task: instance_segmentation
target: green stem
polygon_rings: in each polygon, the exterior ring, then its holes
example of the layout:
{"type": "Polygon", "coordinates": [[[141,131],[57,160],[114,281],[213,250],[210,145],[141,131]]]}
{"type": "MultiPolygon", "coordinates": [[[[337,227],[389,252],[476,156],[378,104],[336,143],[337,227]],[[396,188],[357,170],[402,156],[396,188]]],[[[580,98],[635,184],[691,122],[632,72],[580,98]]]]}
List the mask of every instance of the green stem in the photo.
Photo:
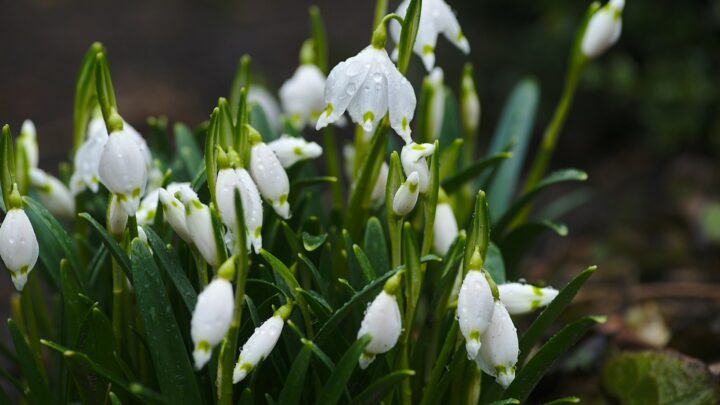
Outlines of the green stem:
{"type": "Polygon", "coordinates": [[[331,185],[333,202],[333,208],[340,210],[343,207],[344,199],[342,191],[342,176],[337,153],[338,151],[333,130],[329,127],[325,127],[322,131],[322,135],[324,146],[324,153],[329,174],[337,179],[337,181],[331,185]]]}
{"type": "Polygon", "coordinates": [[[201,291],[206,287],[208,283],[208,279],[207,264],[202,256],[193,244],[191,247],[192,254],[197,272],[198,277],[199,289],[201,291]]]}
{"type": "MultiPolygon", "coordinates": [[[[42,359],[42,354],[40,344],[40,339],[36,320],[33,300],[30,292],[27,287],[25,290],[21,292],[21,306],[24,317],[27,335],[31,347],[38,359],[42,359]]],[[[37,282],[32,277],[30,281],[33,282],[37,282]]]]}
{"type": "Polygon", "coordinates": [[[123,333],[122,332],[124,320],[123,315],[123,301],[124,279],[124,275],[117,262],[113,257],[112,259],[112,281],[113,279],[112,288],[112,327],[118,349],[119,351],[121,349],[122,337],[123,333]]]}
{"type": "Polygon", "coordinates": [[[420,405],[429,405],[433,403],[438,403],[435,398],[440,379],[446,369],[446,365],[456,346],[457,336],[459,325],[457,321],[453,320],[452,325],[447,335],[439,356],[438,356],[434,365],[428,381],[426,385],[420,405]]]}
{"type": "Polygon", "coordinates": [[[245,288],[249,266],[246,252],[242,248],[240,256],[236,262],[235,277],[236,277],[235,298],[235,305],[233,317],[230,327],[223,341],[219,355],[217,378],[218,396],[218,403],[221,405],[228,405],[232,403],[233,399],[233,390],[232,375],[239,330],[241,325],[242,311],[242,307],[244,302],[245,288]]]}
{"type": "Polygon", "coordinates": [[[387,0],[377,0],[374,13],[374,16],[372,29],[374,30],[382,21],[387,12],[387,0]]]}

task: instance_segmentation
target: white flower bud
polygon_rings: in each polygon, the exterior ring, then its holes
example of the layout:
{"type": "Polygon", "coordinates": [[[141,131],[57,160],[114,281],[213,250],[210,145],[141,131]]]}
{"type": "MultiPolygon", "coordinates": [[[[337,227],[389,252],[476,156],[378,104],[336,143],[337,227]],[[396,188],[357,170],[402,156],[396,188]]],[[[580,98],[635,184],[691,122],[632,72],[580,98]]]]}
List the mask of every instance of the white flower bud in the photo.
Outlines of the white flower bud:
{"type": "Polygon", "coordinates": [[[271,353],[277,342],[284,326],[284,319],[287,315],[282,314],[282,309],[286,307],[281,307],[274,315],[263,323],[260,327],[256,328],[252,335],[243,346],[233,373],[233,383],[237,383],[241,381],[256,367],[258,363],[264,359],[271,353]]]}
{"type": "Polygon", "coordinates": [[[589,58],[595,58],[602,54],[618,40],[620,36],[622,28],[622,12],[625,4],[625,0],[612,0],[595,12],[590,19],[586,28],[581,45],[581,49],[584,55],[589,58]]]}
{"type": "Polygon", "coordinates": [[[467,64],[464,70],[461,82],[460,109],[463,129],[467,134],[474,134],[477,130],[480,123],[481,109],[480,100],[475,87],[472,73],[473,71],[471,65],[467,64]]]}
{"type": "Polygon", "coordinates": [[[417,172],[419,177],[419,192],[424,194],[428,191],[430,176],[429,170],[426,158],[430,156],[434,153],[435,148],[434,144],[427,143],[419,144],[412,142],[402,147],[400,158],[404,172],[408,175],[413,172],[417,172]]]}
{"type": "Polygon", "coordinates": [[[209,361],[214,347],[219,344],[229,329],[233,316],[235,304],[233,290],[231,283],[223,278],[216,278],[208,284],[198,296],[196,305],[193,311],[191,323],[191,335],[194,345],[193,355],[196,369],[200,369],[209,361]]]}
{"type": "Polygon", "coordinates": [[[290,207],[288,202],[289,186],[289,181],[287,175],[278,158],[272,150],[265,143],[259,142],[252,146],[251,153],[250,172],[262,196],[271,203],[272,207],[279,216],[285,219],[290,219],[290,207]]]}
{"type": "Polygon", "coordinates": [[[326,77],[318,67],[313,64],[307,63],[299,66],[291,78],[286,81],[281,87],[279,91],[279,95],[281,103],[286,114],[295,128],[302,129],[308,122],[316,120],[324,108],[324,93],[326,77]]]}
{"type": "Polygon", "coordinates": [[[38,191],[38,195],[41,202],[48,210],[52,214],[57,217],[63,219],[71,219],[75,213],[75,203],[74,198],[69,189],[58,179],[46,173],[40,169],[33,167],[30,170],[30,178],[32,186],[38,191]]]}
{"type": "Polygon", "coordinates": [[[307,142],[304,138],[292,137],[284,135],[282,137],[267,144],[275,153],[284,168],[289,168],[300,160],[314,159],[318,157],[322,154],[322,147],[314,142],[307,142]]]}
{"type": "Polygon", "coordinates": [[[528,313],[547,305],[558,295],[558,290],[548,287],[542,288],[527,284],[517,283],[507,283],[498,286],[499,295],[501,300],[511,315],[519,315],[528,313]]]}
{"type": "Polygon", "coordinates": [[[186,219],[186,225],[194,244],[207,263],[214,267],[221,265],[218,250],[220,247],[216,244],[212,222],[210,208],[206,205],[202,203],[195,197],[186,194],[180,196],[185,207],[186,219]]]}
{"type": "Polygon", "coordinates": [[[28,161],[30,169],[38,167],[39,157],[39,150],[37,140],[36,129],[34,123],[30,120],[25,120],[22,125],[20,135],[17,139],[18,146],[23,149],[28,161]]]}
{"type": "Polygon", "coordinates": [[[3,222],[0,226],[0,255],[6,267],[10,272],[13,283],[17,290],[21,291],[26,283],[29,274],[33,269],[37,261],[39,253],[39,247],[36,236],[29,219],[24,211],[19,208],[13,208],[8,211],[3,222]]]}
{"type": "Polygon", "coordinates": [[[481,348],[481,336],[487,329],[491,321],[495,306],[491,288],[483,272],[478,269],[471,269],[466,275],[464,279],[458,296],[457,311],[459,325],[462,333],[466,340],[466,348],[469,359],[474,359],[481,348]]]}
{"type": "Polygon", "coordinates": [[[150,224],[154,221],[156,214],[157,207],[159,199],[159,193],[160,189],[155,189],[147,194],[141,201],[137,212],[136,213],[136,217],[138,225],[150,224]]]}
{"type": "Polygon", "coordinates": [[[482,336],[482,346],[479,353],[475,359],[478,367],[488,374],[496,378],[496,381],[505,388],[511,384],[515,377],[515,367],[518,360],[519,350],[517,331],[507,310],[501,302],[497,301],[495,306],[490,324],[482,336]]]}
{"type": "Polygon", "coordinates": [[[439,139],[441,130],[445,113],[445,98],[446,96],[444,82],[443,84],[444,76],[443,70],[439,67],[434,67],[426,79],[426,81],[432,90],[432,95],[430,101],[430,116],[431,120],[429,128],[432,139],[439,139]]]}
{"type": "Polygon", "coordinates": [[[187,199],[196,199],[197,195],[192,190],[189,186],[189,183],[172,183],[165,189],[159,189],[158,194],[161,203],[163,207],[164,218],[178,235],[182,239],[187,243],[192,244],[192,236],[187,226],[186,219],[186,210],[179,198],[175,196],[176,192],[180,196],[185,195],[187,199]]]}
{"type": "MultiPolygon", "coordinates": [[[[216,186],[216,197],[218,204],[218,209],[225,224],[232,232],[237,228],[237,223],[234,199],[234,190],[237,188],[239,190],[243,208],[244,219],[249,243],[250,241],[256,253],[258,253],[262,247],[262,234],[263,210],[261,198],[256,186],[248,172],[244,169],[234,169],[228,168],[219,170],[216,186]]],[[[226,238],[231,244],[235,237],[230,238],[226,238]]]]}
{"type": "Polygon", "coordinates": [[[419,193],[419,177],[417,172],[412,172],[405,181],[398,189],[393,199],[393,212],[398,216],[404,216],[410,213],[416,205],[419,193]]]}
{"type": "Polygon", "coordinates": [[[88,188],[93,192],[97,192],[98,188],[99,180],[98,176],[100,160],[108,135],[103,119],[100,117],[95,117],[89,121],[87,132],[87,139],[81,144],[76,153],[74,159],[74,172],[70,181],[70,188],[72,193],[76,195],[88,188]]]}
{"type": "Polygon", "coordinates": [[[442,256],[445,256],[458,235],[458,227],[456,219],[451,206],[446,202],[437,204],[433,229],[433,245],[435,252],[442,256]]]}
{"type": "Polygon", "coordinates": [[[281,130],[282,124],[280,109],[278,103],[272,95],[265,89],[256,85],[253,85],[248,92],[247,97],[248,104],[255,104],[259,106],[264,113],[269,125],[276,133],[281,130]]]}
{"type": "Polygon", "coordinates": [[[367,334],[371,335],[371,340],[365,348],[363,354],[359,360],[360,369],[366,369],[374,359],[375,355],[385,353],[393,348],[396,344],[402,330],[402,323],[399,309],[396,298],[384,290],[372,301],[366,311],[357,335],[358,339],[367,334]]]}
{"type": "Polygon", "coordinates": [[[99,177],[104,186],[110,191],[115,194],[129,216],[134,216],[139,206],[140,198],[144,193],[147,182],[147,164],[145,156],[138,144],[131,131],[123,130],[111,134],[106,142],[101,155],[99,169],[99,177]]]}
{"type": "Polygon", "coordinates": [[[371,201],[378,201],[384,199],[386,192],[387,180],[389,172],[389,168],[386,162],[383,162],[380,169],[378,176],[372,191],[371,197],[371,201]]]}
{"type": "Polygon", "coordinates": [[[128,219],[128,215],[124,209],[118,201],[117,197],[114,195],[112,195],[107,214],[107,221],[108,229],[111,235],[116,236],[122,235],[124,231],[127,224],[128,219]]]}

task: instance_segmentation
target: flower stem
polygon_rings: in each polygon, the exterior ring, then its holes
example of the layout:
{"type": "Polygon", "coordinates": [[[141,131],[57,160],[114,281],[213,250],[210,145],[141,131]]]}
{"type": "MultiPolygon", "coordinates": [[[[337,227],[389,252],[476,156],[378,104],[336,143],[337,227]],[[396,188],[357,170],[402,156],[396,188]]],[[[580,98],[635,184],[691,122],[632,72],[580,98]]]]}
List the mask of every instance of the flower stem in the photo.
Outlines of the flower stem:
{"type": "Polygon", "coordinates": [[[201,291],[207,286],[208,282],[208,278],[207,265],[204,259],[200,254],[196,247],[193,245],[191,248],[193,259],[194,259],[198,277],[198,286],[201,291]]]}
{"type": "Polygon", "coordinates": [[[341,182],[342,178],[337,152],[338,152],[333,131],[329,126],[322,129],[322,135],[324,147],[324,151],[327,167],[329,174],[338,180],[331,185],[333,204],[333,208],[338,209],[342,209],[344,201],[341,182]]]}
{"type": "Polygon", "coordinates": [[[112,325],[117,347],[119,351],[121,349],[123,321],[123,299],[124,279],[124,275],[117,262],[113,257],[112,259],[112,277],[113,281],[112,292],[112,325]]]}
{"type": "Polygon", "coordinates": [[[238,258],[235,262],[235,279],[236,283],[235,290],[235,304],[233,318],[229,329],[223,341],[219,354],[217,377],[218,401],[219,405],[228,405],[232,403],[233,399],[233,390],[232,375],[239,330],[241,324],[242,310],[245,294],[245,288],[249,266],[247,255],[247,251],[240,248],[238,258]]]}

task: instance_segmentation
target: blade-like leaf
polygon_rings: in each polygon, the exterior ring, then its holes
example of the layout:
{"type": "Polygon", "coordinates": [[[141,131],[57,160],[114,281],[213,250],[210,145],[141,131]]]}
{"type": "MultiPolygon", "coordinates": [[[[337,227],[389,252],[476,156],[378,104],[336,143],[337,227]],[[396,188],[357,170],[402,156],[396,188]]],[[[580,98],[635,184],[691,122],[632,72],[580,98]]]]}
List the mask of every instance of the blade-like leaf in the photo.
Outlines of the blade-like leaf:
{"type": "Polygon", "coordinates": [[[28,383],[28,396],[33,400],[30,402],[41,404],[48,404],[53,403],[51,394],[46,377],[41,366],[41,359],[37,358],[29,346],[24,336],[12,319],[9,319],[7,324],[12,338],[22,374],[28,383]]]}
{"type": "Polygon", "coordinates": [[[182,267],[176,254],[170,245],[166,245],[153,229],[154,228],[145,225],[144,229],[158,265],[166,272],[178,292],[189,312],[192,313],[197,299],[197,294],[182,267]]]}
{"type": "Polygon", "coordinates": [[[312,353],[312,349],[310,345],[304,343],[302,348],[296,357],[291,367],[287,377],[283,384],[283,388],[278,398],[278,403],[285,405],[295,405],[300,401],[304,386],[305,379],[312,353]]]}
{"type": "Polygon", "coordinates": [[[96,69],[96,54],[104,51],[104,47],[99,42],[95,42],[90,47],[84,56],[76,80],[74,100],[73,127],[73,149],[75,152],[84,140],[86,128],[89,119],[97,102],[95,73],[96,69]]]}
{"type": "Polygon", "coordinates": [[[404,74],[407,70],[419,27],[422,5],[422,0],[411,0],[407,7],[405,15],[403,16],[404,20],[398,46],[398,52],[399,50],[397,65],[400,72],[404,74]]]}
{"type": "Polygon", "coordinates": [[[174,135],[177,154],[180,158],[186,172],[190,179],[200,170],[202,163],[202,155],[194,135],[190,129],[185,124],[179,123],[174,124],[174,135]]]}
{"type": "Polygon", "coordinates": [[[118,263],[125,274],[132,282],[133,275],[131,269],[131,263],[126,253],[107,231],[106,229],[87,213],[80,213],[78,216],[86,221],[90,224],[93,231],[99,236],[101,241],[109,251],[118,263]]]}
{"type": "Polygon", "coordinates": [[[315,62],[320,70],[327,74],[328,68],[328,50],[325,26],[318,7],[316,6],[311,6],[309,10],[311,31],[312,33],[313,43],[315,50],[315,62]]]}
{"type": "Polygon", "coordinates": [[[296,201],[297,198],[304,189],[308,187],[325,184],[333,184],[337,182],[337,178],[330,176],[318,176],[314,177],[308,177],[293,181],[290,187],[290,193],[288,199],[291,201],[296,201]]]}
{"type": "Polygon", "coordinates": [[[358,395],[352,399],[351,404],[355,405],[366,404],[378,404],[389,394],[405,379],[415,375],[415,370],[397,370],[399,371],[394,371],[376,380],[358,395]]]}
{"type": "Polygon", "coordinates": [[[563,224],[559,224],[547,220],[543,221],[523,224],[512,230],[506,235],[500,243],[500,247],[506,258],[506,262],[507,266],[513,274],[519,262],[538,239],[543,234],[549,230],[562,237],[567,236],[568,232],[568,228],[563,224]]]}
{"type": "Polygon", "coordinates": [[[378,277],[383,274],[391,268],[390,265],[388,255],[388,250],[384,233],[380,220],[376,217],[371,217],[368,221],[365,232],[363,247],[371,264],[372,268],[374,268],[378,277]]]}
{"type": "MultiPolygon", "coordinates": [[[[359,240],[359,235],[365,222],[366,213],[369,207],[373,188],[384,160],[387,141],[387,133],[388,127],[387,120],[383,120],[376,130],[371,140],[356,180],[352,186],[349,201],[346,220],[347,228],[353,239],[359,240]]],[[[415,0],[412,3],[416,3],[419,1],[415,0]]]]}
{"type": "Polygon", "coordinates": [[[478,177],[486,171],[495,167],[513,156],[511,152],[501,152],[477,161],[474,163],[442,181],[442,186],[444,191],[449,194],[460,189],[465,184],[478,177]]]}
{"type": "Polygon", "coordinates": [[[2,191],[3,210],[6,210],[10,195],[14,181],[15,162],[12,138],[9,125],[5,124],[2,128],[2,134],[0,138],[0,187],[2,191]]]}
{"type": "Polygon", "coordinates": [[[337,403],[341,396],[353,372],[358,365],[358,361],[365,348],[372,338],[369,335],[365,335],[352,344],[341,358],[323,387],[316,402],[316,405],[333,405],[337,403]]]}
{"type": "Polygon", "coordinates": [[[506,270],[503,257],[503,254],[499,248],[495,244],[491,242],[488,248],[488,252],[484,266],[485,270],[491,275],[496,284],[501,284],[506,282],[506,270]]]}

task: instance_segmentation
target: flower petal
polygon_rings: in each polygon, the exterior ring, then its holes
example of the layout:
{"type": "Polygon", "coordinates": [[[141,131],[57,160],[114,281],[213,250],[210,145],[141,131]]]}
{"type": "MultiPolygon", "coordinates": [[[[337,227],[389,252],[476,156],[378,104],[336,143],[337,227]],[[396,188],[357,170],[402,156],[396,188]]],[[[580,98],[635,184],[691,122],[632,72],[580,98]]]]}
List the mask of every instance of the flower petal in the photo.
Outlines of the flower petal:
{"type": "Polygon", "coordinates": [[[340,63],[333,68],[329,75],[325,85],[325,101],[327,106],[324,112],[320,116],[316,125],[316,129],[320,129],[333,122],[339,119],[348,107],[358,91],[367,76],[371,66],[372,47],[367,47],[355,56],[348,59],[340,63]]]}

